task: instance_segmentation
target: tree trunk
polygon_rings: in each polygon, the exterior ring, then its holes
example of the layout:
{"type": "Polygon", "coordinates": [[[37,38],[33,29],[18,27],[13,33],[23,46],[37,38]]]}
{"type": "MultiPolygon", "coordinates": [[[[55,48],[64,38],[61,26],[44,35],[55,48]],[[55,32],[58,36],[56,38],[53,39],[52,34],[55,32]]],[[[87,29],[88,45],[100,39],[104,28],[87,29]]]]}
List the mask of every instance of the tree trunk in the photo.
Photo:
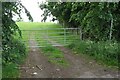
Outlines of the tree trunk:
{"type": "Polygon", "coordinates": [[[112,38],[112,34],[113,24],[113,17],[111,13],[111,24],[110,29],[109,40],[113,39],[112,38]]]}

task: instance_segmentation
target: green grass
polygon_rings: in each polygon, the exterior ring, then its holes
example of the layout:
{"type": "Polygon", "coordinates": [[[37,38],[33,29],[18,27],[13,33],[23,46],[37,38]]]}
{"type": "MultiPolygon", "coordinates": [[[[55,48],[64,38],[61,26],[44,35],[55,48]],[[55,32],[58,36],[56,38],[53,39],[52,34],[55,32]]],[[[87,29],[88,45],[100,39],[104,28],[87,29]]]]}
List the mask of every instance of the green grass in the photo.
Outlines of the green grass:
{"type": "Polygon", "coordinates": [[[48,57],[50,63],[51,63],[61,66],[65,67],[69,65],[68,63],[64,58],[64,54],[58,49],[52,46],[49,45],[46,47],[39,48],[41,49],[43,54],[48,57]]]}
{"type": "Polygon", "coordinates": [[[6,64],[8,65],[4,67],[2,73],[2,77],[5,78],[17,78],[19,75],[19,69],[17,67],[18,65],[14,63],[8,63],[10,64],[6,64]]]}
{"type": "Polygon", "coordinates": [[[74,42],[68,46],[69,48],[73,50],[76,54],[80,54],[80,53],[90,56],[99,62],[110,67],[118,67],[120,64],[118,64],[118,57],[119,51],[118,44],[120,43],[115,42],[105,41],[107,42],[103,41],[97,43],[92,41],[76,41],[78,42],[74,42]]]}
{"type": "Polygon", "coordinates": [[[38,29],[51,28],[55,28],[59,26],[60,26],[60,25],[53,23],[47,23],[33,22],[17,22],[17,24],[21,30],[27,30],[38,29]]]}

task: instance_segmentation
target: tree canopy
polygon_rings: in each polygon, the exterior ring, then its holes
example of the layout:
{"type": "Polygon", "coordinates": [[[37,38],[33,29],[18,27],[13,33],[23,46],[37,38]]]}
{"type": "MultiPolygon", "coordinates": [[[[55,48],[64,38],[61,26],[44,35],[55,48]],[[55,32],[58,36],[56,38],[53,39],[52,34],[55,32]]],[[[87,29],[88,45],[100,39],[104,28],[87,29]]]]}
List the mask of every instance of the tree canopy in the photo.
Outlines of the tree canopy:
{"type": "Polygon", "coordinates": [[[51,20],[58,20],[60,24],[61,24],[65,27],[74,27],[81,28],[82,32],[82,38],[84,39],[88,39],[97,41],[104,40],[113,40],[113,39],[118,41],[120,40],[119,36],[120,36],[120,18],[120,2],[47,2],[42,4],[41,3],[40,8],[45,11],[44,12],[43,17],[44,15],[43,21],[44,21],[48,18],[45,16],[49,16],[51,14],[55,17],[51,20]]]}

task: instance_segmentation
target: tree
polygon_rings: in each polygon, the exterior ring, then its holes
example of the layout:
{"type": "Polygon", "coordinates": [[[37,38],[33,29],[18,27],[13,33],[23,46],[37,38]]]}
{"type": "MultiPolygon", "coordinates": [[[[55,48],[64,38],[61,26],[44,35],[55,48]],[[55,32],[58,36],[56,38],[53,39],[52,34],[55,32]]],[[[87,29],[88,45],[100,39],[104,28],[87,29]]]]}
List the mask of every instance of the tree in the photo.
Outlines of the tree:
{"type": "Polygon", "coordinates": [[[61,23],[59,24],[63,24],[64,27],[80,27],[82,33],[83,39],[88,39],[96,41],[105,40],[103,41],[108,40],[114,39],[118,41],[120,40],[120,38],[118,37],[120,34],[119,27],[118,27],[120,24],[120,6],[119,7],[120,3],[116,2],[111,3],[105,2],[104,3],[102,2],[70,2],[46,2],[45,4],[41,4],[40,7],[43,11],[44,9],[44,15],[47,11],[47,13],[44,17],[48,16],[47,14],[51,14],[56,17],[56,19],[61,23]]]}
{"type": "Polygon", "coordinates": [[[20,14],[22,9],[24,9],[27,15],[32,22],[33,20],[29,12],[20,2],[3,2],[2,5],[2,50],[3,48],[2,55],[2,60],[3,66],[10,62],[18,63],[16,61],[18,58],[17,54],[21,55],[21,56],[25,55],[25,48],[24,44],[21,43],[21,41],[18,41],[20,40],[16,38],[17,35],[19,39],[21,36],[21,32],[19,28],[16,24],[15,21],[12,20],[13,16],[13,13],[17,14],[17,16],[18,14],[20,18],[21,17],[20,14]]]}

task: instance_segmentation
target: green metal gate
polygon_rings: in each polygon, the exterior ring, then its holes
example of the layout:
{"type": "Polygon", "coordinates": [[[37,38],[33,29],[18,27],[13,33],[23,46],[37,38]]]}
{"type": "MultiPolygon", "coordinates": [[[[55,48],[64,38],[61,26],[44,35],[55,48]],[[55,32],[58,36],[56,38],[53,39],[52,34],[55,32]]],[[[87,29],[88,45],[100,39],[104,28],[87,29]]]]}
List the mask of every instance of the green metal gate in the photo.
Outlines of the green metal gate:
{"type": "Polygon", "coordinates": [[[25,30],[20,30],[22,31],[23,39],[23,40],[28,47],[44,47],[49,45],[56,46],[64,46],[68,45],[74,41],[79,40],[80,38],[80,29],[78,28],[45,28],[41,29],[37,29],[25,30]],[[35,40],[38,44],[37,46],[29,46],[29,41],[31,40],[35,40]]]}

